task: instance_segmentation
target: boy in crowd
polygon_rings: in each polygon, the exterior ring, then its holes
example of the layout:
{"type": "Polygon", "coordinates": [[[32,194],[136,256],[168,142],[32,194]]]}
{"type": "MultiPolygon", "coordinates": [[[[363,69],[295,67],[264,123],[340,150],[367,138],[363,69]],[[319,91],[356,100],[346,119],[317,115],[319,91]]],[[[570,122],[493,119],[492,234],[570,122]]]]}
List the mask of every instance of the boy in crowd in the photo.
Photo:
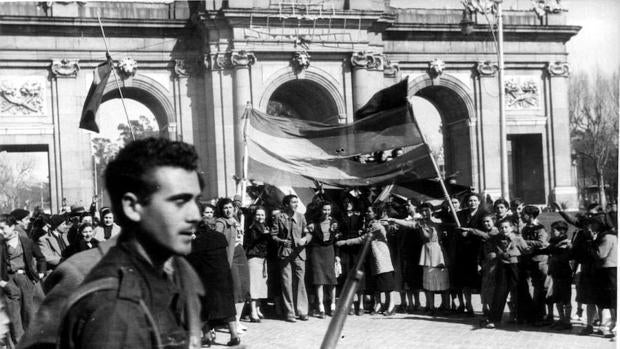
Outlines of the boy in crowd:
{"type": "Polygon", "coordinates": [[[546,249],[549,254],[548,265],[548,274],[552,279],[552,292],[550,301],[555,302],[559,317],[559,321],[553,324],[552,328],[560,330],[568,330],[572,328],[570,321],[571,315],[571,297],[572,269],[570,263],[571,256],[570,241],[567,236],[568,228],[568,224],[563,221],[557,221],[551,224],[551,236],[549,242],[550,245],[546,249]]]}

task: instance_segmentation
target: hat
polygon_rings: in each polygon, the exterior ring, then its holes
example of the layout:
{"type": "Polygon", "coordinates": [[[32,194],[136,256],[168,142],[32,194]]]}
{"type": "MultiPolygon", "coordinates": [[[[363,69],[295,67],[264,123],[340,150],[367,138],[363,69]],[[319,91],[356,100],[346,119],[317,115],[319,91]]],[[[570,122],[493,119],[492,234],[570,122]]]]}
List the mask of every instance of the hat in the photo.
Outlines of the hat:
{"type": "Polygon", "coordinates": [[[242,201],[241,195],[237,194],[233,196],[233,201],[242,201]]]}
{"type": "Polygon", "coordinates": [[[65,216],[63,215],[52,215],[49,220],[49,225],[50,223],[51,230],[54,230],[65,221],[65,216]]]}
{"type": "Polygon", "coordinates": [[[18,221],[22,220],[23,219],[29,215],[31,213],[27,210],[23,209],[15,209],[9,214],[12,216],[18,221]]]}
{"type": "Polygon", "coordinates": [[[73,215],[79,215],[86,212],[83,206],[73,205],[70,208],[70,214],[73,215]]]}
{"type": "Polygon", "coordinates": [[[108,207],[105,207],[101,208],[100,212],[100,216],[102,217],[112,212],[110,208],[108,207]]]}

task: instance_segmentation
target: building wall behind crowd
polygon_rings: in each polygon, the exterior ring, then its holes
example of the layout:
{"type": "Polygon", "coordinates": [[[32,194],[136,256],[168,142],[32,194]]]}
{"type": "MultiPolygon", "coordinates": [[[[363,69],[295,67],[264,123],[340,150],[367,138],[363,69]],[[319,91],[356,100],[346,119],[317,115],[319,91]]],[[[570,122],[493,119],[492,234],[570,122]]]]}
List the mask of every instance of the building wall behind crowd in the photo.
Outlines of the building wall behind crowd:
{"type": "MultiPolygon", "coordinates": [[[[90,142],[96,135],[77,127],[94,68],[105,60],[105,49],[96,16],[100,14],[114,60],[130,57],[138,64],[134,75],[120,76],[123,94],[147,106],[155,116],[160,135],[195,144],[201,156],[201,167],[207,182],[205,197],[231,196],[236,190],[235,176],[242,175],[242,116],[248,102],[262,111],[275,110],[292,116],[336,123],[354,122],[353,113],[379,89],[411,76],[410,96],[424,97],[438,108],[443,123],[447,173],[456,173],[457,181],[496,197],[500,195],[498,89],[495,47],[482,16],[474,17],[478,27],[471,36],[464,36],[459,25],[463,17],[460,2],[443,1],[430,8],[426,1],[305,1],[242,0],[190,2],[66,2],[60,3],[8,2],[0,10],[0,150],[25,151],[44,148],[48,153],[51,209],[57,211],[65,197],[69,202],[88,204],[97,184],[90,142]]],[[[531,2],[505,1],[505,25],[507,132],[515,154],[537,153],[534,160],[516,162],[514,189],[537,187],[530,202],[546,203],[553,198],[576,207],[576,190],[572,181],[568,123],[566,43],[580,28],[565,24],[565,13],[545,13],[541,18],[529,10],[531,2]]],[[[114,80],[110,78],[103,101],[119,97],[114,80]]]]}

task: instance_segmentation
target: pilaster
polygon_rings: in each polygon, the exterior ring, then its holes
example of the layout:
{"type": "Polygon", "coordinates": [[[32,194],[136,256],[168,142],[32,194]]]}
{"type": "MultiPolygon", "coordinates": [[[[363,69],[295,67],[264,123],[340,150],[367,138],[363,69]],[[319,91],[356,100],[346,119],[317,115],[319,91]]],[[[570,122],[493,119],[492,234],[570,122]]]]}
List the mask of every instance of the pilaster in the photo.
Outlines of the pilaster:
{"type": "Polygon", "coordinates": [[[364,105],[372,96],[375,93],[383,88],[383,72],[386,59],[382,54],[368,51],[360,51],[353,54],[351,58],[353,87],[353,110],[356,111],[364,105]]]}

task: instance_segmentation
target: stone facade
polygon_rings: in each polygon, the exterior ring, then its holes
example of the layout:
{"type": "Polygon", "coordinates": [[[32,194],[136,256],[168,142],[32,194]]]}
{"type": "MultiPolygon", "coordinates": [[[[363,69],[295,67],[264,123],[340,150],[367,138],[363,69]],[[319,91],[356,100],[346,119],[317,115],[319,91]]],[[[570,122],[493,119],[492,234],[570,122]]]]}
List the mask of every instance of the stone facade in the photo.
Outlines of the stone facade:
{"type": "MultiPolygon", "coordinates": [[[[91,133],[77,128],[83,103],[96,65],[105,60],[105,49],[96,15],[100,13],[113,59],[128,57],[138,62],[136,75],[124,77],[120,84],[129,97],[145,104],[155,113],[162,135],[195,144],[201,156],[201,164],[206,180],[205,197],[232,195],[238,189],[234,178],[243,172],[242,116],[247,105],[266,111],[275,102],[289,105],[300,118],[314,113],[331,117],[331,122],[353,122],[353,113],[377,91],[409,75],[413,83],[409,94],[424,97],[436,106],[443,117],[447,173],[458,173],[456,179],[496,198],[500,192],[497,58],[494,43],[483,18],[475,18],[474,32],[466,38],[461,32],[462,9],[458,1],[447,1],[433,9],[423,0],[399,1],[365,0],[301,1],[231,0],[225,1],[150,3],[96,2],[31,3],[19,2],[3,4],[0,12],[0,91],[14,89],[25,94],[0,94],[0,145],[46,145],[49,155],[52,209],[56,210],[65,196],[69,202],[89,202],[94,189],[93,162],[90,152],[91,133]]],[[[514,8],[504,13],[508,137],[539,134],[542,164],[524,183],[541,183],[545,195],[539,205],[555,199],[576,207],[576,190],[572,182],[568,118],[566,43],[580,28],[566,24],[562,11],[538,16],[528,9],[514,8]]],[[[112,97],[117,87],[110,78],[104,99],[112,97]]]]}

